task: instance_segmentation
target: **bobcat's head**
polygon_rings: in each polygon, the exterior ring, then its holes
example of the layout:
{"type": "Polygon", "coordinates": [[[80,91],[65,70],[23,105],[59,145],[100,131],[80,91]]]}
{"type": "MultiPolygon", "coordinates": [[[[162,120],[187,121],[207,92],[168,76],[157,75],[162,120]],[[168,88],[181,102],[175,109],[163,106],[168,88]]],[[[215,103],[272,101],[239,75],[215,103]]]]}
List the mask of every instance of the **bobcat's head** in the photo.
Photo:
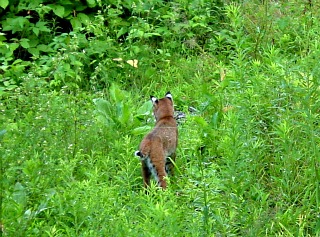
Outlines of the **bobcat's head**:
{"type": "Polygon", "coordinates": [[[150,98],[153,104],[153,109],[154,115],[157,121],[163,118],[168,117],[173,117],[174,112],[173,103],[173,98],[170,92],[165,93],[165,97],[161,99],[157,99],[156,97],[152,96],[150,98]]]}

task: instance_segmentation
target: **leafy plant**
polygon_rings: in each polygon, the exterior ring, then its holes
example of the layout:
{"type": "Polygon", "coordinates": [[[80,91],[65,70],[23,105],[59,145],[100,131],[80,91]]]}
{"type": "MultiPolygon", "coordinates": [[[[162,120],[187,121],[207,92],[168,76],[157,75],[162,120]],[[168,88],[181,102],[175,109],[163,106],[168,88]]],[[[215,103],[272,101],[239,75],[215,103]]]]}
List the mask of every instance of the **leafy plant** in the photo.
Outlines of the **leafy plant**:
{"type": "Polygon", "coordinates": [[[109,93],[108,100],[100,98],[93,100],[96,107],[96,112],[98,120],[105,126],[110,127],[121,129],[125,128],[127,133],[131,131],[130,133],[137,135],[143,134],[152,128],[150,125],[145,125],[137,127],[141,121],[147,121],[147,118],[151,118],[151,111],[152,105],[150,101],[146,101],[141,107],[134,106],[129,92],[120,89],[120,87],[113,83],[109,89],[109,93]]]}

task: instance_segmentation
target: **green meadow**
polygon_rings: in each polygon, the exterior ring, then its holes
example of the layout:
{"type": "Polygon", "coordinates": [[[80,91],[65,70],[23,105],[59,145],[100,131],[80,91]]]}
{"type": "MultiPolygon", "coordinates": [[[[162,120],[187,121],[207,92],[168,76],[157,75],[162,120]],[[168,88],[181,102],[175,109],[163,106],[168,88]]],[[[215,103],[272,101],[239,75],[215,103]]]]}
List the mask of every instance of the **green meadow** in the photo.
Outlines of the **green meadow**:
{"type": "Polygon", "coordinates": [[[146,4],[136,0],[71,2],[38,0],[38,5],[28,1],[19,2],[1,0],[0,67],[0,111],[1,201],[0,232],[2,236],[150,236],[213,236],[274,236],[311,237],[320,236],[320,22],[320,3],[312,0],[263,1],[153,0],[146,4]],[[175,176],[168,178],[168,187],[164,192],[153,182],[147,195],[143,187],[140,160],[133,155],[143,137],[154,125],[150,95],[162,98],[168,90],[172,93],[178,119],[179,141],[175,166],[175,176]]]}

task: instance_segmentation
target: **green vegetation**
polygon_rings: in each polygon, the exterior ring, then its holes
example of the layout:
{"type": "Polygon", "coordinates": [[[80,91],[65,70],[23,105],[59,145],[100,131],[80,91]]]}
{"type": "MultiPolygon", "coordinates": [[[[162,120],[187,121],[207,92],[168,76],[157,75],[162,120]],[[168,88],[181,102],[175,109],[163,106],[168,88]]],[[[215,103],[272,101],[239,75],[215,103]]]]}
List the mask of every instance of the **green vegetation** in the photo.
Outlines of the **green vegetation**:
{"type": "Polygon", "coordinates": [[[0,111],[1,201],[0,232],[4,236],[305,236],[320,236],[320,79],[319,59],[320,55],[320,4],[314,0],[262,1],[240,1],[178,0],[172,1],[154,0],[143,3],[137,0],[97,1],[5,1],[0,1],[1,24],[0,43],[0,111]],[[162,96],[168,89],[174,95],[175,110],[184,112],[187,118],[179,120],[179,143],[176,165],[176,175],[169,178],[169,188],[163,192],[153,184],[148,195],[143,191],[139,160],[133,154],[142,138],[153,126],[149,95],[162,96]]]}

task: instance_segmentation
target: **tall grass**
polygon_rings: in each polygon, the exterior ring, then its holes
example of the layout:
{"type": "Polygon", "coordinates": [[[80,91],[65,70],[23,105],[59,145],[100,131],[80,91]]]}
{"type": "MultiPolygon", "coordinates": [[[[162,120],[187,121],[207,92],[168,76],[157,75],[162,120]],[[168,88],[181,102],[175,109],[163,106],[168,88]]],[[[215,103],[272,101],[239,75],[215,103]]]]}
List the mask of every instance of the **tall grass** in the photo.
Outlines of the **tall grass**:
{"type": "Polygon", "coordinates": [[[308,10],[310,16],[298,14],[300,7],[296,7],[284,17],[283,13],[290,3],[271,3],[267,6],[259,5],[229,5],[226,10],[228,26],[223,34],[217,34],[204,54],[173,58],[162,71],[153,75],[148,82],[135,80],[131,87],[117,84],[95,94],[81,91],[74,93],[67,90],[56,92],[25,85],[0,102],[2,128],[7,131],[1,138],[2,235],[7,236],[229,236],[320,236],[320,190],[319,159],[320,129],[319,125],[320,97],[318,58],[320,54],[318,43],[319,24],[313,19],[315,8],[308,10]],[[148,102],[149,94],[161,95],[169,90],[173,93],[176,109],[185,113],[186,119],[179,121],[179,145],[175,176],[169,178],[169,188],[163,192],[152,182],[148,196],[143,190],[139,162],[133,155],[142,137],[153,125],[153,120],[148,102]],[[249,13],[257,7],[266,18],[260,18],[265,22],[254,22],[264,26],[265,33],[255,35],[251,24],[255,18],[247,21],[249,13]],[[290,20],[290,29],[281,29],[283,17],[290,20]],[[213,52],[217,44],[228,51],[213,52]],[[303,18],[306,27],[299,28],[298,23],[303,18]],[[271,18],[275,21],[266,26],[267,20],[271,18]],[[285,34],[290,34],[284,43],[285,34]]]}

